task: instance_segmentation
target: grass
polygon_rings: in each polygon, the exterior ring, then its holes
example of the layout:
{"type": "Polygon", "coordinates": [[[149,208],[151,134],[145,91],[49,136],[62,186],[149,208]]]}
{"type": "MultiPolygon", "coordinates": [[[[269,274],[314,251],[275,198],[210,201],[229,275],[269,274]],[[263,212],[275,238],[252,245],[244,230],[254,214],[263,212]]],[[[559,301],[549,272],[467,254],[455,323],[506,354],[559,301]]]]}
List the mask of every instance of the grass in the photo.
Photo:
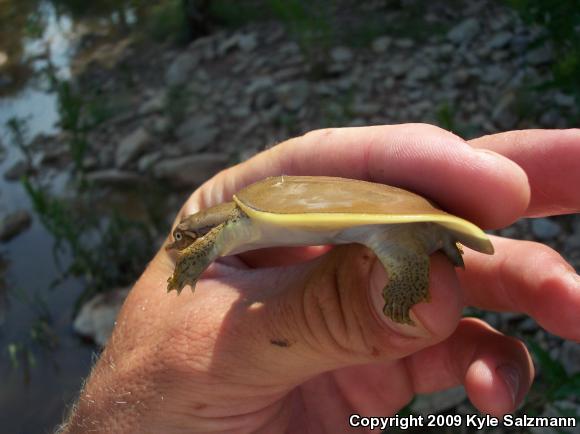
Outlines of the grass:
{"type": "Polygon", "coordinates": [[[24,178],[23,184],[32,202],[34,209],[43,225],[55,240],[53,252],[55,263],[61,267],[60,277],[50,285],[54,286],[71,277],[80,277],[84,279],[85,287],[76,303],[77,307],[94,294],[130,284],[138,275],[153,252],[153,231],[147,224],[126,219],[117,211],[111,210],[107,213],[95,213],[93,202],[99,201],[98,193],[90,187],[80,193],[72,204],[50,194],[47,190],[30,179],[24,178]],[[70,262],[63,266],[65,257],[70,258],[70,262]]]}
{"type": "Polygon", "coordinates": [[[32,297],[27,290],[19,287],[11,287],[9,294],[11,298],[32,310],[34,314],[34,318],[27,331],[27,336],[23,339],[16,341],[9,342],[5,347],[6,354],[13,369],[22,371],[24,383],[27,385],[30,381],[32,370],[38,365],[38,359],[37,354],[43,350],[51,351],[58,346],[59,340],[52,327],[52,316],[45,299],[36,291],[32,297]]]}
{"type": "Polygon", "coordinates": [[[187,42],[188,36],[187,23],[182,0],[168,0],[149,5],[142,3],[142,7],[146,8],[147,11],[145,15],[143,26],[146,35],[159,42],[171,41],[177,43],[183,43],[187,42]]]}
{"type": "Polygon", "coordinates": [[[505,2],[516,10],[525,22],[540,26],[544,31],[537,44],[549,43],[555,51],[555,61],[551,64],[552,74],[552,79],[545,83],[546,87],[556,88],[575,96],[577,103],[577,107],[580,111],[580,61],[580,33],[578,29],[580,25],[580,0],[559,1],[555,0],[505,0],[505,2]]]}
{"type": "Polygon", "coordinates": [[[33,153],[30,146],[29,137],[29,131],[27,119],[23,118],[11,117],[6,123],[6,127],[10,135],[10,141],[12,145],[18,148],[24,157],[28,166],[31,166],[33,159],[33,153]]]}
{"type": "Polygon", "coordinates": [[[549,353],[544,349],[535,341],[529,340],[527,344],[537,364],[540,368],[540,373],[533,385],[532,390],[527,400],[524,408],[526,413],[531,414],[539,414],[548,406],[553,408],[563,416],[569,416],[580,417],[578,413],[569,414],[569,410],[562,406],[562,402],[568,400],[576,400],[580,395],[580,372],[572,375],[567,374],[562,364],[557,360],[551,357],[549,353]]]}

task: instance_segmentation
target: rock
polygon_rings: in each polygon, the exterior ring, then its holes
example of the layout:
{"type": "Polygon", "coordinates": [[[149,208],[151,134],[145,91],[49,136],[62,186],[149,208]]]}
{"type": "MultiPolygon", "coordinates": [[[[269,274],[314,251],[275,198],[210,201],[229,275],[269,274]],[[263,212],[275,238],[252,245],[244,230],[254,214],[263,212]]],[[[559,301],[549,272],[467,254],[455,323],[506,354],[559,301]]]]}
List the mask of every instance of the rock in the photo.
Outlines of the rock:
{"type": "Polygon", "coordinates": [[[395,83],[395,81],[394,77],[390,76],[388,77],[386,77],[383,82],[383,87],[388,90],[389,90],[394,87],[395,83]]]}
{"type": "Polygon", "coordinates": [[[470,69],[464,68],[458,68],[454,73],[453,75],[455,79],[455,82],[459,85],[463,85],[467,83],[471,77],[472,76],[471,71],[470,69]]]}
{"type": "Polygon", "coordinates": [[[521,34],[517,34],[512,37],[510,44],[510,49],[516,53],[522,53],[526,51],[530,43],[530,36],[521,34]]]}
{"type": "Polygon", "coordinates": [[[13,85],[14,83],[14,79],[7,73],[0,73],[0,88],[4,88],[3,87],[7,88],[13,85]]]}
{"type": "Polygon", "coordinates": [[[86,179],[87,181],[99,184],[122,185],[132,185],[145,181],[138,173],[116,169],[105,169],[86,173],[86,179]]]}
{"type": "Polygon", "coordinates": [[[380,103],[369,101],[356,101],[353,105],[352,110],[356,115],[360,116],[364,116],[368,117],[376,115],[381,109],[383,107],[380,103]]]}
{"type": "Polygon", "coordinates": [[[83,305],[73,323],[73,328],[75,332],[83,336],[91,338],[94,342],[102,347],[106,344],[111,334],[114,327],[117,315],[126,297],[129,292],[129,288],[120,288],[104,293],[98,294],[83,305]]]}
{"type": "Polygon", "coordinates": [[[183,147],[183,149],[190,153],[196,153],[213,143],[216,139],[219,133],[219,130],[216,125],[217,120],[216,116],[208,114],[209,115],[203,115],[193,116],[186,120],[176,131],[176,136],[183,147]]]}
{"type": "Polygon", "coordinates": [[[580,343],[575,342],[566,340],[563,344],[561,350],[561,360],[564,367],[568,375],[572,375],[580,373],[580,343]]]}
{"type": "Polygon", "coordinates": [[[571,251],[575,250],[580,249],[580,233],[574,233],[565,239],[565,246],[567,250],[571,251]]]}
{"type": "Polygon", "coordinates": [[[413,47],[415,43],[412,39],[405,38],[403,39],[395,39],[393,42],[396,47],[402,49],[408,49],[413,47]]]}
{"type": "Polygon", "coordinates": [[[281,109],[281,107],[276,104],[276,98],[273,92],[275,89],[270,89],[257,93],[254,98],[254,105],[253,103],[254,108],[260,111],[275,109],[281,109]]]}
{"type": "Polygon", "coordinates": [[[392,42],[392,38],[388,36],[383,36],[376,38],[372,43],[372,49],[375,53],[380,54],[385,53],[388,49],[390,46],[392,42]]]}
{"type": "Polygon", "coordinates": [[[414,411],[421,414],[436,414],[452,408],[464,401],[467,397],[465,389],[461,386],[426,395],[417,395],[412,405],[414,411]]]}
{"type": "Polygon", "coordinates": [[[239,36],[238,39],[238,45],[241,51],[248,53],[254,50],[258,44],[257,38],[256,34],[250,33],[252,34],[244,34],[239,36]]]}
{"type": "Polygon", "coordinates": [[[153,170],[154,176],[160,179],[166,180],[175,187],[190,187],[200,185],[220,170],[227,166],[230,160],[228,155],[220,153],[207,153],[176,158],[166,159],[157,162],[153,170]]]}
{"type": "Polygon", "coordinates": [[[185,84],[190,80],[195,68],[199,62],[199,57],[192,52],[186,51],[181,54],[171,63],[166,72],[165,79],[167,86],[172,87],[179,86],[185,84]]]}
{"type": "Polygon", "coordinates": [[[554,96],[554,101],[558,106],[566,108],[571,108],[575,106],[576,102],[575,96],[566,94],[559,92],[557,92],[554,96]]]}
{"type": "Polygon", "coordinates": [[[561,232],[561,228],[559,224],[547,218],[537,218],[531,220],[531,228],[534,236],[541,240],[550,240],[556,238],[561,232]]]}
{"type": "Polygon", "coordinates": [[[301,53],[300,47],[296,42],[292,41],[290,41],[280,46],[278,51],[283,58],[287,58],[290,57],[295,56],[301,53]]]}
{"type": "Polygon", "coordinates": [[[513,37],[512,33],[508,31],[502,31],[495,34],[487,41],[486,45],[491,49],[499,49],[505,47],[510,41],[513,37]]]}
{"type": "Polygon", "coordinates": [[[511,238],[520,238],[521,236],[521,232],[520,228],[516,225],[512,225],[507,227],[500,230],[500,234],[502,237],[511,238]]]}
{"type": "MultiPolygon", "coordinates": [[[[576,417],[575,418],[577,422],[580,409],[578,403],[573,401],[561,399],[558,399],[553,402],[544,406],[543,411],[536,415],[537,417],[549,421],[554,420],[554,421],[566,416],[576,417]]],[[[578,434],[579,430],[576,424],[570,427],[565,427],[555,428],[548,426],[542,426],[542,424],[538,424],[530,427],[526,430],[531,434],[568,434],[578,434]]],[[[572,391],[569,399],[574,400],[572,391]]]]}
{"type": "Polygon", "coordinates": [[[244,137],[249,134],[260,125],[261,121],[257,118],[254,116],[250,116],[252,117],[249,117],[240,125],[238,129],[238,133],[240,137],[244,137]]]}
{"type": "Polygon", "coordinates": [[[250,116],[251,112],[250,107],[246,105],[238,105],[230,110],[229,113],[232,117],[240,119],[246,118],[246,117],[250,116]]]}
{"type": "Polygon", "coordinates": [[[500,99],[492,113],[492,119],[495,124],[501,129],[506,130],[512,129],[517,124],[518,118],[516,114],[516,99],[514,94],[510,92],[506,94],[500,99]]]}
{"type": "Polygon", "coordinates": [[[554,128],[555,126],[558,122],[561,116],[559,110],[553,109],[547,109],[540,117],[539,122],[542,126],[550,128],[554,128]]]}
{"type": "Polygon", "coordinates": [[[253,95],[263,90],[268,89],[272,89],[275,84],[271,76],[259,76],[252,79],[248,85],[246,86],[244,90],[247,95],[253,95]]]}
{"type": "Polygon", "coordinates": [[[138,167],[139,172],[143,173],[149,171],[154,165],[162,156],[162,154],[159,150],[151,153],[144,155],[140,158],[137,164],[137,169],[138,167]]]}
{"type": "Polygon", "coordinates": [[[30,227],[32,221],[30,213],[25,210],[20,210],[18,211],[12,212],[5,216],[0,221],[0,241],[6,242],[15,237],[30,227]]]}
{"type": "Polygon", "coordinates": [[[48,146],[44,147],[39,164],[43,166],[56,166],[63,167],[65,164],[70,162],[71,158],[70,151],[68,146],[55,144],[49,147],[48,146]]]}
{"type": "Polygon", "coordinates": [[[10,167],[6,171],[4,175],[4,179],[11,181],[17,180],[28,173],[29,173],[30,169],[26,161],[22,160],[18,160],[10,167]]]}
{"type": "Polygon", "coordinates": [[[526,58],[529,64],[536,66],[548,63],[553,60],[553,52],[550,46],[546,44],[540,46],[533,49],[528,50],[526,54],[526,58]]]}
{"type": "Polygon", "coordinates": [[[414,66],[407,74],[405,79],[409,82],[413,82],[425,80],[431,76],[431,72],[430,68],[422,64],[414,66]]]}
{"type": "Polygon", "coordinates": [[[508,81],[512,76],[512,72],[508,71],[502,66],[495,64],[485,67],[480,79],[485,83],[490,84],[500,85],[508,81]]]}
{"type": "Polygon", "coordinates": [[[330,57],[333,62],[340,63],[344,63],[351,62],[354,56],[352,50],[349,48],[341,46],[338,46],[333,48],[330,52],[330,57]]]}
{"type": "Polygon", "coordinates": [[[298,80],[291,82],[283,83],[276,88],[276,97],[284,108],[290,111],[296,111],[306,104],[310,90],[309,83],[305,80],[298,80]]]}
{"type": "Polygon", "coordinates": [[[331,61],[328,67],[329,72],[334,73],[342,73],[346,71],[350,68],[354,58],[354,55],[351,49],[343,46],[339,46],[333,48],[330,52],[330,57],[331,61]]]}
{"type": "Polygon", "coordinates": [[[139,114],[143,116],[162,111],[165,109],[166,95],[164,91],[159,91],[152,96],[146,101],[143,103],[139,109],[139,114]]]}
{"type": "Polygon", "coordinates": [[[412,65],[410,61],[406,60],[399,60],[401,61],[396,61],[390,64],[389,67],[391,74],[395,77],[400,77],[404,75],[410,69],[412,65]]]}
{"type": "MultiPolygon", "coordinates": [[[[500,62],[506,60],[511,57],[511,53],[507,50],[498,50],[500,49],[493,51],[491,55],[491,60],[494,62],[500,62]]],[[[478,59],[474,57],[474,62],[471,63],[475,66],[478,62],[478,59]]]]}
{"type": "Polygon", "coordinates": [[[160,134],[164,134],[168,132],[171,122],[169,118],[165,116],[155,116],[151,121],[148,126],[153,133],[160,134]]]}
{"type": "Polygon", "coordinates": [[[480,32],[480,25],[478,20],[474,18],[469,18],[454,27],[448,32],[447,37],[449,40],[457,45],[461,44],[466,45],[470,43],[480,32]]]}
{"type": "Polygon", "coordinates": [[[140,127],[125,137],[119,144],[116,150],[115,161],[117,167],[120,168],[124,167],[142,154],[147,147],[151,139],[149,132],[144,127],[140,127]]]}
{"type": "Polygon", "coordinates": [[[219,44],[217,48],[217,54],[221,56],[227,53],[236,49],[239,49],[247,53],[253,51],[257,45],[257,39],[256,35],[252,33],[248,34],[241,34],[237,33],[226,39],[219,44]]]}

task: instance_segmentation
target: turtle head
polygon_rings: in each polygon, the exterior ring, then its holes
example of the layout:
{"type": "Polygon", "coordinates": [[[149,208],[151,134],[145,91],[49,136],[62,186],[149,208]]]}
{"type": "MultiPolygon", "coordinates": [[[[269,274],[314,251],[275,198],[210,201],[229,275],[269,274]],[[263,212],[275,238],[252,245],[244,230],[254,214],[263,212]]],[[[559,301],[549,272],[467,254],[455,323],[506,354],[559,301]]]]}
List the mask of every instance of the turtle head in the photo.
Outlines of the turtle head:
{"type": "Polygon", "coordinates": [[[188,230],[185,224],[179,224],[174,230],[172,234],[173,241],[166,246],[166,250],[177,250],[181,251],[191,245],[200,235],[194,231],[188,230]]]}

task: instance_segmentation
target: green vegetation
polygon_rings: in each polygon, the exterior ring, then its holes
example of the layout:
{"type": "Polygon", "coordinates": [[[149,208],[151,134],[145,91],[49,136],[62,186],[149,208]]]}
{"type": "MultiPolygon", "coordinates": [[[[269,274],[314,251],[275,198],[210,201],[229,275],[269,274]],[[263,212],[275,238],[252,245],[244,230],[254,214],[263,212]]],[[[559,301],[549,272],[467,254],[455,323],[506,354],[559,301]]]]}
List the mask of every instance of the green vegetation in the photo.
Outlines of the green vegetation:
{"type": "Polygon", "coordinates": [[[143,11],[142,19],[143,23],[142,26],[145,30],[144,34],[159,42],[170,41],[180,43],[187,42],[188,36],[187,24],[183,2],[182,0],[168,0],[155,4],[148,4],[148,2],[143,2],[140,6],[147,9],[143,11]]]}
{"type": "Polygon", "coordinates": [[[445,101],[437,106],[435,110],[435,117],[437,125],[460,136],[460,137],[469,138],[473,136],[476,129],[472,126],[458,120],[457,119],[457,114],[453,106],[449,102],[445,101]]]}
{"type": "Polygon", "coordinates": [[[540,369],[540,374],[532,386],[532,390],[526,401],[525,411],[528,415],[539,414],[548,406],[554,409],[563,416],[569,416],[580,417],[580,414],[575,413],[569,414],[570,410],[561,403],[566,400],[573,400],[580,396],[580,372],[573,375],[568,375],[560,362],[551,357],[549,353],[536,342],[529,339],[527,343],[536,362],[540,369]]]}
{"type": "Polygon", "coordinates": [[[54,286],[70,277],[82,277],[85,282],[85,287],[77,302],[77,307],[96,293],[127,285],[134,281],[153,252],[153,230],[145,223],[126,219],[116,210],[97,210],[95,204],[100,200],[98,192],[92,188],[84,189],[72,203],[51,195],[46,189],[26,177],[23,184],[42,223],[55,239],[53,254],[56,264],[61,267],[65,258],[71,258],[61,271],[61,277],[50,286],[54,286]]]}
{"type": "Polygon", "coordinates": [[[14,146],[18,148],[24,157],[27,164],[29,167],[32,163],[32,152],[29,141],[28,134],[28,128],[26,120],[21,118],[12,117],[6,122],[6,126],[11,136],[11,141],[14,146]]]}
{"type": "Polygon", "coordinates": [[[336,40],[336,30],[332,20],[332,6],[334,2],[318,1],[311,2],[317,7],[307,9],[306,2],[299,0],[286,1],[282,0],[268,0],[268,5],[274,17],[284,23],[291,36],[295,39],[311,69],[311,76],[315,79],[327,76],[328,57],[329,51],[336,40]]]}
{"type": "Polygon", "coordinates": [[[50,351],[56,348],[59,342],[58,337],[52,327],[52,317],[44,297],[37,292],[32,296],[24,289],[17,287],[12,287],[9,295],[16,301],[23,304],[33,311],[34,315],[34,319],[27,330],[27,335],[22,340],[10,342],[6,346],[5,350],[12,368],[22,372],[24,381],[26,384],[30,382],[31,373],[37,364],[37,359],[43,359],[41,352],[46,351],[50,351]]]}
{"type": "Polygon", "coordinates": [[[537,44],[549,43],[553,46],[556,56],[555,60],[552,66],[553,79],[544,85],[560,89],[575,96],[579,107],[580,107],[580,7],[580,0],[561,1],[557,0],[506,0],[508,4],[515,8],[527,23],[539,25],[543,30],[543,34],[537,44]]]}

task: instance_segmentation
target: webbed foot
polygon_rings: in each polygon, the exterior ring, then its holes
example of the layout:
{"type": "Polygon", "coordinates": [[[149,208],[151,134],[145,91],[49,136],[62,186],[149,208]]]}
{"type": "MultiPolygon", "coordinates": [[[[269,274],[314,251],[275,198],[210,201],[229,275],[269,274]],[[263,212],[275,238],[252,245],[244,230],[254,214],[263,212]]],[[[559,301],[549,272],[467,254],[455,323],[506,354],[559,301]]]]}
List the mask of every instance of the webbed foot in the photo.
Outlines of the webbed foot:
{"type": "Polygon", "coordinates": [[[182,292],[183,288],[189,284],[193,293],[198,279],[190,277],[187,270],[180,270],[176,265],[176,269],[171,277],[168,278],[167,292],[169,293],[173,290],[177,291],[178,296],[182,292]]]}
{"type": "Polygon", "coordinates": [[[429,258],[426,254],[422,255],[411,252],[380,257],[381,261],[387,270],[389,280],[383,291],[383,297],[385,301],[385,305],[383,309],[384,314],[396,322],[405,324],[414,325],[409,314],[412,307],[416,304],[421,302],[430,300],[430,295],[428,290],[429,284],[429,258]]]}

